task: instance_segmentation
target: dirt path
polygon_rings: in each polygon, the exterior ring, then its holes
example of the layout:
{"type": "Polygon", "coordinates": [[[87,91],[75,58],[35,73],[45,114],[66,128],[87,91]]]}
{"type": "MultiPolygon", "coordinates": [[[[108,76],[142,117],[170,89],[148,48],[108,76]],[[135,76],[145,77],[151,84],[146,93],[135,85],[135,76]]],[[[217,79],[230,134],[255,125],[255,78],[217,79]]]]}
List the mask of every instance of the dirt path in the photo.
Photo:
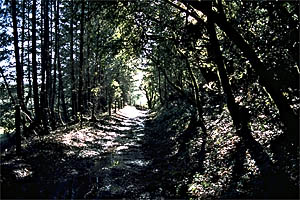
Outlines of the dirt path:
{"type": "Polygon", "coordinates": [[[90,199],[107,198],[147,198],[147,184],[143,178],[145,171],[150,162],[144,155],[140,145],[144,135],[143,129],[145,120],[147,116],[147,112],[138,110],[135,107],[127,106],[115,114],[108,120],[103,120],[94,124],[85,124],[80,129],[77,124],[67,129],[61,129],[48,136],[34,138],[23,145],[24,151],[23,156],[17,157],[12,153],[6,153],[1,156],[1,192],[2,198],[54,198],[65,199],[86,198],[90,199]]]}

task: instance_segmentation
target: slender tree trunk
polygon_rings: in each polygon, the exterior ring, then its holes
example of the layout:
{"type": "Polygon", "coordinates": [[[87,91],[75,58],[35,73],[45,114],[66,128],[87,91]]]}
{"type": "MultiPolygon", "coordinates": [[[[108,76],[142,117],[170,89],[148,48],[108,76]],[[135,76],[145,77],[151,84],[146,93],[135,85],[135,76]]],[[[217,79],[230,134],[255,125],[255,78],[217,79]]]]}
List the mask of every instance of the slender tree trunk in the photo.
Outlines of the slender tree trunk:
{"type": "MultiPolygon", "coordinates": [[[[52,34],[49,30],[50,26],[52,29],[52,21],[50,21],[49,14],[49,4],[52,1],[46,0],[45,11],[45,42],[45,58],[46,76],[46,100],[45,102],[47,114],[49,116],[51,116],[50,113],[51,95],[52,97],[51,90],[51,86],[52,88],[51,81],[51,60],[52,60],[51,56],[52,52],[51,48],[50,48],[52,44],[51,43],[50,32],[52,36],[52,34]]],[[[50,11],[50,15],[52,18],[52,15],[50,11]]],[[[51,7],[52,9],[52,4],[51,7]]]]}
{"type": "MultiPolygon", "coordinates": [[[[26,111],[30,117],[31,113],[27,110],[25,103],[25,95],[24,90],[25,92],[25,86],[23,81],[24,79],[24,60],[24,55],[25,49],[24,45],[25,39],[25,12],[26,0],[23,0],[22,5],[22,25],[21,30],[22,28],[21,37],[21,64],[22,72],[21,76],[22,82],[22,96],[21,107],[23,111],[26,111]]],[[[22,121],[23,127],[23,131],[26,127],[26,125],[25,118],[23,118],[22,121]]]]}
{"type": "MultiPolygon", "coordinates": [[[[59,96],[58,100],[62,101],[61,102],[61,104],[63,115],[63,120],[64,122],[68,122],[69,121],[68,116],[67,109],[66,105],[64,92],[63,87],[64,87],[62,71],[61,65],[60,58],[59,48],[58,47],[57,54],[57,66],[58,70],[59,88],[59,96]]],[[[60,41],[58,37],[57,46],[59,47],[60,41]]],[[[58,111],[59,109],[60,103],[58,103],[58,111]]],[[[58,6],[59,8],[59,3],[60,1],[58,0],[58,6]]],[[[59,33],[58,31],[58,35],[59,37],[59,33]]]]}
{"type": "Polygon", "coordinates": [[[161,73],[159,69],[158,72],[158,79],[159,93],[159,98],[162,106],[164,103],[162,94],[161,83],[161,73]]]}
{"type": "Polygon", "coordinates": [[[65,97],[63,89],[63,79],[61,66],[60,61],[60,56],[58,52],[58,62],[57,66],[58,65],[59,87],[59,92],[61,103],[63,115],[63,119],[65,123],[66,122],[69,121],[68,117],[66,104],[65,99],[65,97]]]}
{"type": "Polygon", "coordinates": [[[33,0],[32,9],[32,69],[33,87],[34,105],[35,114],[35,118],[38,123],[41,119],[41,117],[39,107],[40,107],[39,100],[38,84],[37,77],[38,77],[37,72],[37,57],[36,59],[37,54],[36,37],[36,0],[33,0]]]}
{"type": "Polygon", "coordinates": [[[56,88],[56,74],[58,62],[59,46],[58,38],[59,32],[59,0],[56,1],[56,6],[54,3],[55,8],[54,13],[55,11],[55,51],[53,67],[53,84],[52,89],[51,104],[51,114],[52,128],[55,129],[56,127],[55,112],[54,108],[55,108],[56,88]]]}
{"type": "MultiPolygon", "coordinates": [[[[86,101],[86,105],[88,105],[88,102],[91,102],[91,84],[90,69],[90,65],[89,61],[90,57],[90,34],[88,30],[87,32],[87,60],[86,58],[87,62],[86,64],[87,68],[86,72],[87,74],[87,79],[86,84],[87,90],[86,94],[87,92],[85,103],[86,101]]],[[[88,6],[87,13],[88,11],[87,15],[89,16],[90,8],[90,4],[88,1],[88,6]]]]}
{"type": "Polygon", "coordinates": [[[109,106],[109,116],[111,116],[112,112],[111,113],[112,107],[112,103],[110,98],[109,100],[109,104],[108,102],[109,106]]]}
{"type": "MultiPolygon", "coordinates": [[[[52,117],[52,96],[54,95],[53,92],[52,82],[53,82],[51,71],[53,58],[52,51],[53,53],[53,18],[53,1],[55,0],[48,0],[49,3],[48,8],[48,10],[50,6],[50,11],[48,12],[50,15],[49,22],[49,30],[50,28],[49,35],[49,43],[48,47],[49,51],[48,56],[48,62],[47,81],[46,85],[47,84],[46,88],[47,88],[48,105],[48,112],[50,117],[51,125],[52,126],[53,126],[52,117]]],[[[54,63],[53,64],[54,66],[54,63]]]]}
{"type": "MultiPolygon", "coordinates": [[[[188,59],[186,56],[185,60],[186,58],[186,66],[187,68],[192,81],[192,83],[194,90],[194,95],[193,95],[195,99],[197,109],[199,118],[200,118],[202,122],[203,120],[203,108],[201,102],[199,93],[199,89],[198,84],[191,67],[188,61],[188,59]]],[[[204,127],[203,127],[206,133],[206,129],[205,126],[203,125],[204,127]]]]}
{"type": "Polygon", "coordinates": [[[86,69],[87,77],[86,85],[87,87],[87,100],[85,101],[90,102],[91,102],[91,84],[90,69],[89,59],[90,53],[90,48],[89,35],[88,33],[87,48],[87,71],[86,69]]]}
{"type": "Polygon", "coordinates": [[[234,125],[235,125],[237,133],[242,139],[246,147],[249,151],[251,155],[256,162],[266,182],[265,187],[267,195],[273,195],[274,191],[270,191],[266,189],[270,183],[271,184],[270,180],[276,179],[273,171],[274,167],[272,162],[269,157],[264,151],[262,146],[255,140],[251,134],[251,131],[248,125],[249,116],[248,111],[244,108],[239,106],[235,101],[231,89],[224,64],[218,41],[216,36],[216,32],[214,27],[214,23],[209,18],[207,27],[212,47],[212,52],[215,62],[218,67],[221,81],[225,94],[226,92],[228,109],[232,117],[234,125]]]}
{"type": "Polygon", "coordinates": [[[63,79],[61,66],[60,57],[59,46],[60,42],[59,37],[60,33],[59,28],[59,8],[60,0],[57,0],[56,16],[57,16],[56,20],[57,25],[56,30],[57,30],[56,37],[56,49],[57,65],[58,73],[59,89],[58,106],[57,104],[58,109],[58,113],[60,113],[60,102],[61,100],[61,104],[63,116],[63,122],[67,122],[68,120],[67,110],[63,88],[63,79]]]}
{"type": "Polygon", "coordinates": [[[44,41],[42,51],[42,71],[41,69],[42,75],[41,95],[41,99],[42,119],[44,131],[44,134],[48,134],[49,130],[48,129],[48,91],[49,77],[45,77],[48,76],[49,71],[48,67],[49,43],[49,24],[48,9],[49,3],[48,5],[48,0],[43,0],[42,3],[43,3],[44,11],[43,18],[44,16],[44,36],[43,34],[44,41]]]}
{"type": "MultiPolygon", "coordinates": [[[[28,44],[28,54],[27,61],[28,59],[27,64],[29,65],[27,65],[28,81],[29,89],[27,97],[26,95],[25,105],[27,105],[30,99],[31,101],[32,97],[32,84],[31,75],[32,71],[30,63],[30,52],[29,54],[30,50],[30,25],[28,22],[28,36],[27,40],[28,44]]],[[[27,8],[28,12],[27,14],[29,17],[30,13],[30,3],[28,0],[28,10],[27,8]]],[[[32,100],[30,104],[31,106],[32,104],[32,100]]]]}
{"type": "Polygon", "coordinates": [[[71,85],[72,110],[72,115],[76,120],[77,116],[77,99],[76,90],[75,77],[74,60],[74,44],[73,39],[74,41],[73,34],[73,23],[74,1],[72,0],[71,3],[71,13],[70,30],[70,52],[71,76],[71,85]]]}
{"type": "Polygon", "coordinates": [[[163,71],[165,76],[164,83],[164,106],[165,104],[167,108],[169,105],[167,93],[167,74],[165,74],[165,71],[163,71]]]}
{"type": "Polygon", "coordinates": [[[12,12],[13,26],[14,44],[14,48],[16,64],[17,84],[17,101],[15,107],[15,117],[16,137],[16,150],[17,154],[21,154],[21,120],[20,109],[20,105],[23,99],[22,96],[23,96],[22,91],[22,81],[23,83],[22,76],[22,67],[20,61],[19,51],[18,40],[17,23],[16,4],[16,0],[12,0],[11,5],[12,12]]]}
{"type": "MultiPolygon", "coordinates": [[[[25,47],[24,49],[25,33],[25,0],[24,0],[22,4],[22,25],[21,42],[21,58],[20,56],[21,64],[20,62],[21,67],[20,71],[21,87],[21,91],[22,95],[21,98],[22,98],[20,102],[19,101],[22,110],[27,114],[30,119],[31,119],[31,114],[28,110],[25,104],[24,93],[24,81],[23,83],[24,77],[24,70],[23,72],[24,64],[24,55],[25,47]]],[[[23,124],[25,124],[25,121],[23,121],[23,124]]]]}
{"type": "MultiPolygon", "coordinates": [[[[21,62],[22,70],[21,77],[22,75],[21,79],[23,80],[24,74],[23,70],[24,68],[24,55],[25,47],[24,49],[25,33],[25,1],[27,0],[23,0],[22,5],[22,26],[21,30],[22,28],[21,37],[21,58],[20,56],[21,62]]],[[[22,83],[22,91],[23,97],[21,98],[24,98],[24,83],[22,83]]]]}
{"type": "Polygon", "coordinates": [[[259,81],[261,85],[265,87],[267,92],[268,92],[274,101],[279,111],[281,120],[285,124],[286,130],[285,139],[290,142],[294,143],[294,146],[299,146],[299,114],[294,112],[290,106],[287,100],[282,93],[281,88],[281,84],[273,78],[273,74],[268,71],[267,68],[260,60],[253,49],[235,29],[231,25],[226,19],[225,15],[219,14],[211,10],[207,9],[207,7],[203,6],[203,2],[195,1],[191,1],[188,3],[196,9],[202,12],[209,18],[214,19],[216,24],[220,27],[233,42],[240,48],[244,55],[249,61],[255,71],[259,77],[259,81]]]}
{"type": "Polygon", "coordinates": [[[84,14],[85,4],[84,0],[82,0],[81,3],[82,3],[81,12],[80,29],[80,52],[79,75],[79,81],[78,98],[79,110],[81,114],[83,111],[83,90],[82,92],[83,84],[83,66],[84,62],[83,53],[83,46],[84,42],[83,38],[84,32],[84,14]]]}

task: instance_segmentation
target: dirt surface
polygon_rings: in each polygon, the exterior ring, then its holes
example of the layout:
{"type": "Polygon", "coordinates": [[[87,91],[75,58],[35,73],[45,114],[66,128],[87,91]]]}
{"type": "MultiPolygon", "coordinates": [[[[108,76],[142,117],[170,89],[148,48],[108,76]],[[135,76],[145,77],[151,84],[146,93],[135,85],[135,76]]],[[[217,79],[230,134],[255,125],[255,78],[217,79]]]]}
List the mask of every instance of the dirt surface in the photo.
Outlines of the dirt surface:
{"type": "Polygon", "coordinates": [[[147,117],[147,111],[142,111],[130,106],[127,106],[109,118],[100,120],[97,123],[85,122],[82,127],[78,124],[67,127],[61,128],[47,136],[36,136],[23,143],[23,154],[20,156],[16,156],[13,150],[1,154],[1,198],[17,198],[21,199],[25,198],[70,199],[85,198],[89,199],[110,198],[133,198],[146,199],[159,197],[154,193],[159,187],[152,188],[156,183],[151,182],[151,159],[146,157],[141,147],[143,142],[144,134],[144,122],[147,117]]]}

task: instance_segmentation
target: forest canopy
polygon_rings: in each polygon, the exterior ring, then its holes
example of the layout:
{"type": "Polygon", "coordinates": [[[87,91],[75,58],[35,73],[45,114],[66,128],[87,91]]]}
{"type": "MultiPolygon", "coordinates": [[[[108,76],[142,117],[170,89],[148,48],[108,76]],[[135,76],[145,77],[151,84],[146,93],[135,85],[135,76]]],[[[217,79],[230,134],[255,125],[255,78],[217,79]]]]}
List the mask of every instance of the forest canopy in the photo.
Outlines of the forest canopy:
{"type": "MultiPolygon", "coordinates": [[[[245,197],[297,197],[299,193],[299,69],[299,1],[241,1],[159,0],[155,1],[141,0],[132,1],[102,0],[2,0],[0,10],[0,135],[8,135],[15,145],[17,155],[21,155],[26,138],[51,134],[59,128],[89,121],[95,123],[105,115],[109,116],[128,105],[149,110],[149,121],[146,126],[144,141],[155,146],[148,149],[149,156],[159,163],[158,157],[166,158],[168,165],[174,167],[164,175],[173,181],[161,180],[164,188],[174,188],[163,194],[168,197],[234,198],[245,197]],[[180,166],[188,169],[183,172],[180,166]]],[[[1,152],[9,144],[1,141],[1,152]]]]}

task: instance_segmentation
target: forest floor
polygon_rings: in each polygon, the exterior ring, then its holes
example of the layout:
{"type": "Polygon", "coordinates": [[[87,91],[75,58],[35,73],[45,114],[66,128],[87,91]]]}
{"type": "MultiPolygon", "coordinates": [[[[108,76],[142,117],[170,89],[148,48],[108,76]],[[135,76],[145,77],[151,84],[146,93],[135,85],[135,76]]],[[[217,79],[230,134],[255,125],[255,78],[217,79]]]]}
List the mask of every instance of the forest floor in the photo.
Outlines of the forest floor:
{"type": "Polygon", "coordinates": [[[62,127],[48,135],[44,136],[36,136],[23,142],[22,147],[23,152],[21,156],[16,156],[14,149],[1,154],[1,198],[15,198],[22,199],[26,198],[69,199],[85,198],[89,199],[108,198],[128,198],[151,199],[159,197],[159,180],[153,180],[151,173],[155,173],[155,169],[151,168],[151,159],[146,156],[142,149],[143,139],[145,135],[144,127],[144,123],[148,116],[147,111],[138,110],[134,107],[126,106],[110,117],[105,119],[98,120],[96,123],[88,122],[84,122],[81,128],[79,124],[66,127],[62,127]]]}

